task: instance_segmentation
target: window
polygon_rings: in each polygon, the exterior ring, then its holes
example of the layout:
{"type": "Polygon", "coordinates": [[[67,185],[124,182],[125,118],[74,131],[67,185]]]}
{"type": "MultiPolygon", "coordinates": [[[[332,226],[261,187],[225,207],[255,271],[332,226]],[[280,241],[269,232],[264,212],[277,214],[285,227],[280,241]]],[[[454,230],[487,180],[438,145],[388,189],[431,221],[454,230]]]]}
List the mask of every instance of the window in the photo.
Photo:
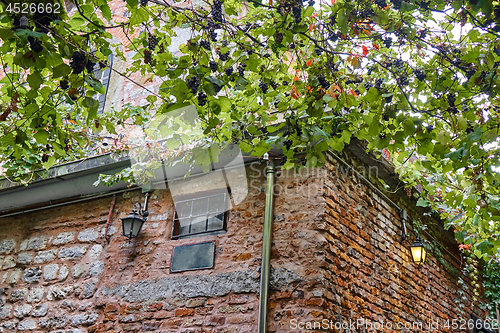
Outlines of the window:
{"type": "Polygon", "coordinates": [[[108,57],[108,66],[103,70],[100,69],[99,64],[96,64],[94,68],[94,78],[100,81],[105,88],[105,93],[98,95],[99,106],[96,114],[102,114],[104,111],[105,104],[107,92],[108,90],[111,72],[111,68],[113,65],[113,61],[114,57],[112,52],[108,57]]]}
{"type": "Polygon", "coordinates": [[[176,238],[204,234],[217,234],[226,230],[228,203],[228,198],[229,194],[227,190],[223,191],[225,192],[202,196],[186,200],[177,201],[175,204],[175,214],[172,238],[176,238]]]}

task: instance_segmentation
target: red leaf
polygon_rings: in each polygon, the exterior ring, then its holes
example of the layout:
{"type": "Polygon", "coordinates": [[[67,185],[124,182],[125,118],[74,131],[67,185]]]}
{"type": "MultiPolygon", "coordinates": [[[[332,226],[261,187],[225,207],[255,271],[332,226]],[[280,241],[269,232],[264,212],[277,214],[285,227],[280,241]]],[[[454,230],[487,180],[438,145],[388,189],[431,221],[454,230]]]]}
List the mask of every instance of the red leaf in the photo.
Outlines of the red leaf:
{"type": "Polygon", "coordinates": [[[377,50],[379,50],[379,46],[377,44],[373,44],[373,47],[377,50]]]}
{"type": "Polygon", "coordinates": [[[368,48],[364,45],[362,46],[363,52],[363,56],[366,56],[369,52],[368,48]]]}
{"type": "Polygon", "coordinates": [[[309,66],[313,63],[313,60],[311,59],[307,61],[306,60],[306,65],[309,66]]]}

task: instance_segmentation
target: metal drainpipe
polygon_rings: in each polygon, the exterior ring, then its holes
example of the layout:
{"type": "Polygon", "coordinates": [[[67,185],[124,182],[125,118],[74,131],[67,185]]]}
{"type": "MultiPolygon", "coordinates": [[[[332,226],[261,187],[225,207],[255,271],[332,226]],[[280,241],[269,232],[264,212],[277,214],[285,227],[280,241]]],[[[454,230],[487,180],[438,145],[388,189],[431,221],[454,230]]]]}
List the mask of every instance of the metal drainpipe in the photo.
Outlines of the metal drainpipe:
{"type": "Polygon", "coordinates": [[[270,263],[271,243],[272,229],[273,213],[274,193],[275,169],[273,161],[269,160],[267,163],[266,173],[267,177],[265,212],[263,234],[263,244],[261,270],[260,288],[259,307],[259,312],[258,333],[266,333],[267,304],[270,273],[270,263]]]}

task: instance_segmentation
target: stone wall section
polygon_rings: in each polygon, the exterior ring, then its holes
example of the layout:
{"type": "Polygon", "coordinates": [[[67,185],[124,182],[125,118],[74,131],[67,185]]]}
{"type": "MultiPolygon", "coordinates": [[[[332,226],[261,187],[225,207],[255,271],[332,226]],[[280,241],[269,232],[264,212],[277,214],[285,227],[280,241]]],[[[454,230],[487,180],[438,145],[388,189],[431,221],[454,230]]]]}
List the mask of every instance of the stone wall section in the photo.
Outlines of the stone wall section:
{"type": "MultiPolygon", "coordinates": [[[[0,219],[0,332],[22,331],[60,333],[101,332],[256,332],[258,313],[258,301],[266,179],[263,164],[256,163],[247,167],[249,195],[230,212],[227,233],[217,235],[176,240],[171,240],[174,206],[168,190],[155,190],[151,195],[149,210],[150,215],[139,237],[131,242],[121,235],[121,217],[128,215],[134,203],[143,201],[141,190],[133,190],[117,196],[108,232],[109,241],[104,238],[106,221],[112,197],[103,198],[0,219]],[[169,268],[171,252],[175,245],[216,240],[215,269],[170,274],[169,268]]],[[[299,174],[290,171],[280,173],[276,181],[275,221],[273,225],[272,273],[269,309],[269,332],[289,332],[288,320],[293,317],[311,321],[322,317],[324,303],[321,266],[324,261],[325,240],[317,229],[323,219],[325,206],[322,196],[323,181],[312,171],[299,174]]],[[[241,170],[228,171],[228,177],[241,177],[241,170]]]]}

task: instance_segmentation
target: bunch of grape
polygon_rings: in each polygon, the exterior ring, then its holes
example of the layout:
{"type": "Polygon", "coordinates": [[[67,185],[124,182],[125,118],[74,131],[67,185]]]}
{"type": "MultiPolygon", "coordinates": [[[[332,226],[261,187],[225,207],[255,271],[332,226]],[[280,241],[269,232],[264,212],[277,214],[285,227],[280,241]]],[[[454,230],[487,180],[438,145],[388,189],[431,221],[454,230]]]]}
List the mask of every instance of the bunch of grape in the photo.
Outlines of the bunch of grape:
{"type": "Polygon", "coordinates": [[[217,62],[213,61],[210,61],[209,63],[210,69],[214,72],[216,72],[218,70],[218,66],[217,62]]]}
{"type": "Polygon", "coordinates": [[[73,70],[73,73],[78,74],[79,74],[83,71],[85,66],[84,65],[85,57],[84,53],[79,51],[75,51],[72,56],[70,60],[70,66],[73,70]]]}
{"type": "Polygon", "coordinates": [[[68,89],[69,88],[69,84],[67,80],[61,80],[60,83],[60,88],[64,90],[68,89]]]}
{"type": "Polygon", "coordinates": [[[150,50],[145,50],[144,53],[144,62],[145,64],[149,64],[151,61],[152,54],[150,50]]]}
{"type": "Polygon", "coordinates": [[[268,87],[268,85],[266,83],[262,82],[260,82],[259,85],[259,87],[264,94],[267,93],[268,87]]]}
{"type": "Polygon", "coordinates": [[[293,16],[295,21],[297,24],[301,22],[301,7],[297,6],[293,6],[292,9],[293,16]]]}
{"type": "Polygon", "coordinates": [[[229,51],[223,54],[219,51],[217,51],[217,53],[221,61],[225,61],[229,60],[229,51]]]}
{"type": "Polygon", "coordinates": [[[233,67],[231,66],[225,69],[225,73],[228,77],[229,76],[233,74],[233,67]]]}
{"type": "Polygon", "coordinates": [[[290,140],[286,140],[284,141],[284,145],[288,151],[289,149],[290,151],[290,147],[292,146],[292,141],[290,140]]]}
{"type": "Polygon", "coordinates": [[[43,51],[43,47],[38,39],[31,36],[28,36],[28,41],[30,45],[30,47],[34,52],[39,53],[42,51],[43,51]]]}
{"type": "Polygon", "coordinates": [[[92,73],[94,69],[95,63],[90,60],[87,60],[86,65],[87,74],[88,73],[92,73]]]}
{"type": "Polygon", "coordinates": [[[407,86],[409,83],[409,81],[407,77],[405,76],[400,76],[399,78],[398,76],[398,81],[401,86],[407,86]]]}
{"type": "Polygon", "coordinates": [[[392,44],[392,38],[390,37],[386,37],[388,38],[382,39],[383,44],[384,42],[385,47],[390,48],[392,44]]]}
{"type": "Polygon", "coordinates": [[[153,51],[158,43],[158,41],[157,37],[152,34],[149,34],[148,39],[148,48],[152,51],[153,51]]]}
{"type": "Polygon", "coordinates": [[[206,49],[206,50],[210,50],[210,42],[205,40],[201,40],[200,42],[200,46],[206,49]]]}
{"type": "Polygon", "coordinates": [[[387,4],[385,0],[375,0],[375,4],[380,7],[383,8],[387,7],[387,4]]]}
{"type": "Polygon", "coordinates": [[[394,9],[399,10],[401,8],[402,0],[390,0],[390,1],[393,5],[394,9]]]}
{"type": "Polygon", "coordinates": [[[323,89],[328,89],[330,87],[330,83],[327,81],[323,75],[319,75],[318,78],[318,80],[320,84],[323,89]]]}
{"type": "Polygon", "coordinates": [[[148,0],[140,0],[140,6],[144,7],[148,5],[148,0]]]}
{"type": "Polygon", "coordinates": [[[422,70],[416,70],[415,69],[414,74],[419,81],[424,81],[426,78],[426,73],[422,70]]]}
{"type": "Polygon", "coordinates": [[[222,2],[219,0],[214,0],[214,2],[211,8],[211,12],[213,20],[218,23],[223,22],[222,9],[222,2]]]}
{"type": "Polygon", "coordinates": [[[456,97],[452,94],[451,93],[447,95],[447,99],[449,106],[453,107],[454,106],[455,106],[456,97]]]}
{"type": "Polygon", "coordinates": [[[193,76],[187,80],[187,84],[189,88],[190,88],[192,93],[195,94],[197,91],[200,84],[200,81],[198,77],[197,76],[193,76]]]}
{"type": "Polygon", "coordinates": [[[321,48],[315,48],[314,51],[316,54],[317,55],[319,56],[320,55],[324,52],[323,51],[321,48]]]}
{"type": "Polygon", "coordinates": [[[204,106],[206,104],[207,100],[207,95],[202,91],[200,91],[198,95],[198,103],[200,106],[204,106]]]}
{"type": "Polygon", "coordinates": [[[237,69],[239,73],[239,75],[243,77],[244,75],[245,67],[247,66],[246,63],[241,63],[238,67],[237,69]]]}

